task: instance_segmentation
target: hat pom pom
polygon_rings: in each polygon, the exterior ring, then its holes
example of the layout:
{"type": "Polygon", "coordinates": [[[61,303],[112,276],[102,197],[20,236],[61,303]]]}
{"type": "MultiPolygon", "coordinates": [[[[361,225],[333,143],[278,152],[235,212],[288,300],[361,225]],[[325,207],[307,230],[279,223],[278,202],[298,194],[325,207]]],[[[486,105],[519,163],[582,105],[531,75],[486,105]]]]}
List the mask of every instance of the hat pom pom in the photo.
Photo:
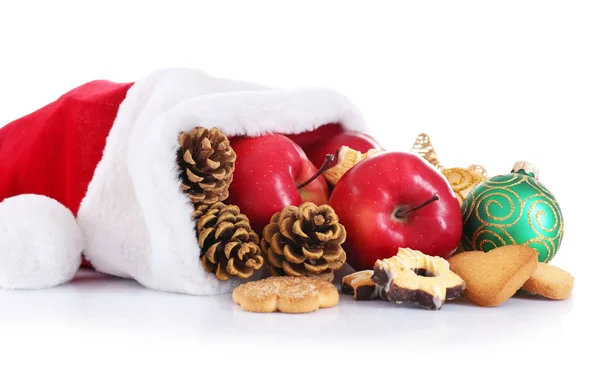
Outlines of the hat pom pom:
{"type": "Polygon", "coordinates": [[[9,198],[0,203],[0,288],[15,289],[39,289],[55,286],[70,281],[80,266],[83,246],[83,236],[72,212],[55,200],[44,196],[27,194],[9,198]]]}

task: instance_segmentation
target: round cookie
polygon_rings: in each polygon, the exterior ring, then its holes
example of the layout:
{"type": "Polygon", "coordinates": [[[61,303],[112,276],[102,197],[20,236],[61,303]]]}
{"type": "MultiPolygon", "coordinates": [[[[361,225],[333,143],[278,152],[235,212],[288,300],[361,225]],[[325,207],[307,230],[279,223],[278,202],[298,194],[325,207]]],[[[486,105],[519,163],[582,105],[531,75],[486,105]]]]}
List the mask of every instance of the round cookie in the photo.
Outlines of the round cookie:
{"type": "Polygon", "coordinates": [[[247,311],[261,313],[279,312],[288,313],[306,313],[315,311],[321,308],[327,308],[334,307],[339,302],[339,292],[333,284],[327,281],[311,277],[275,276],[260,280],[247,283],[237,286],[233,291],[232,295],[233,301],[247,311]]]}

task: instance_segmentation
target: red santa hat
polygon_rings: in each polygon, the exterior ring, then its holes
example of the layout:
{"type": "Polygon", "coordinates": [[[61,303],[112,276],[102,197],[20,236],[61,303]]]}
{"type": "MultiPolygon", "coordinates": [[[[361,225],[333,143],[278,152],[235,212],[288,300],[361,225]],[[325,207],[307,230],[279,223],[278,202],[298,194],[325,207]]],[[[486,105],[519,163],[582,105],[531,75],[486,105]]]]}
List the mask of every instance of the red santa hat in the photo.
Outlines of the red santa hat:
{"type": "Polygon", "coordinates": [[[255,136],[270,132],[292,135],[301,134],[304,141],[311,141],[310,133],[326,125],[337,124],[343,129],[367,132],[367,126],[357,107],[339,92],[321,88],[278,89],[250,83],[213,77],[197,70],[166,68],[133,83],[116,83],[108,81],[93,81],[73,89],[48,105],[7,125],[0,129],[0,288],[38,289],[69,282],[80,267],[82,255],[100,272],[135,280],[145,286],[156,290],[201,295],[216,294],[231,291],[241,280],[218,281],[214,275],[205,271],[199,261],[200,252],[191,215],[193,206],[182,192],[176,160],[179,133],[199,126],[216,127],[229,136],[255,136]]]}

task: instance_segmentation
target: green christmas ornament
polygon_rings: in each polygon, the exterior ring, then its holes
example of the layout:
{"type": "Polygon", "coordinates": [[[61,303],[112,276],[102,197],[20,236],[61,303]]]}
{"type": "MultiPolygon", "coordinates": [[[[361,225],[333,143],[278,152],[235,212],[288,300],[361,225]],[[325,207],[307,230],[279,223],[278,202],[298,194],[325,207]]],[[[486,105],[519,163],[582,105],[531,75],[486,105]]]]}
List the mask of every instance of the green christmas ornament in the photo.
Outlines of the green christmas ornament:
{"type": "Polygon", "coordinates": [[[462,210],[464,227],[463,231],[462,246],[466,251],[473,250],[487,251],[505,245],[522,244],[527,245],[537,250],[539,255],[539,261],[547,263],[555,256],[560,247],[564,232],[563,216],[559,204],[552,193],[538,180],[539,173],[535,165],[525,162],[517,162],[509,174],[495,176],[484,181],[474,188],[466,197],[462,205],[462,210]]]}

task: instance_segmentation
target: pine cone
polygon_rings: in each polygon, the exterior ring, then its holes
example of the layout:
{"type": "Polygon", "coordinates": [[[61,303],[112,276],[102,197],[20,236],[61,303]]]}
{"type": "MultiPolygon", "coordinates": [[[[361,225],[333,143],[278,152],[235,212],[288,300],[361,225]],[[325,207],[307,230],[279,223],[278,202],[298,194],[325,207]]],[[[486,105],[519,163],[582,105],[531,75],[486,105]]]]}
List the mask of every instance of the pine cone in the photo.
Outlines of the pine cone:
{"type": "Polygon", "coordinates": [[[311,276],[333,281],[334,276],[333,271],[340,269],[346,263],[346,254],[341,245],[343,244],[346,238],[346,231],[343,225],[339,223],[338,217],[332,208],[326,205],[318,206],[307,201],[298,207],[288,206],[271,218],[270,224],[264,228],[261,244],[262,252],[266,259],[266,264],[273,276],[311,276]]]}
{"type": "Polygon", "coordinates": [[[217,128],[208,129],[198,126],[189,132],[181,133],[179,137],[180,148],[178,155],[178,162],[180,169],[181,188],[196,206],[204,204],[210,205],[225,200],[229,195],[228,189],[233,177],[233,173],[235,166],[236,155],[230,145],[228,138],[217,128]]]}
{"type": "Polygon", "coordinates": [[[197,223],[198,242],[201,249],[201,264],[207,272],[215,273],[218,280],[228,280],[234,276],[245,279],[251,277],[254,271],[262,268],[264,262],[259,245],[259,237],[251,228],[248,218],[240,212],[239,206],[231,205],[225,205],[221,201],[210,206],[202,205],[197,208],[193,215],[197,223]]]}

